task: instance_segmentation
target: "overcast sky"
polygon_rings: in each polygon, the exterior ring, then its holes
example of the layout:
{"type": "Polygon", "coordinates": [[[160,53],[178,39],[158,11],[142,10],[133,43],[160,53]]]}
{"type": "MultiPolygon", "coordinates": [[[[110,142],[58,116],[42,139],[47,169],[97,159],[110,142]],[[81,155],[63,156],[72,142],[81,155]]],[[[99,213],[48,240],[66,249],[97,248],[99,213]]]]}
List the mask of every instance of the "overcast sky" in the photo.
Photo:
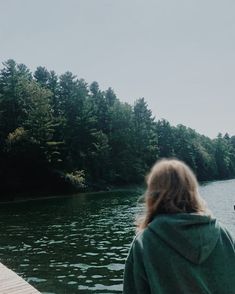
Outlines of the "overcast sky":
{"type": "Polygon", "coordinates": [[[157,119],[164,118],[174,125],[183,124],[211,137],[215,137],[220,132],[235,136],[235,1],[229,0],[87,0],[0,0],[0,62],[5,61],[10,58],[25,64],[32,70],[41,65],[60,74],[68,70],[90,83],[95,80],[99,83],[102,91],[111,86],[115,91],[120,100],[132,103],[140,97],[145,97],[148,104],[157,119]]]}

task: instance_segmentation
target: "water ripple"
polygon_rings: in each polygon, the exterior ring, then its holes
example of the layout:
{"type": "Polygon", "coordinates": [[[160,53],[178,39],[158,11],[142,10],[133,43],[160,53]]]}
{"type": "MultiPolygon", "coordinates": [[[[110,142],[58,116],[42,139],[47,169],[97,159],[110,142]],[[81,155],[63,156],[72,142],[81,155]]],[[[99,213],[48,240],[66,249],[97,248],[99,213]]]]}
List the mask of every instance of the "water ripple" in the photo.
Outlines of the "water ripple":
{"type": "MultiPolygon", "coordinates": [[[[139,197],[143,191],[139,190],[130,190],[115,192],[73,196],[73,197],[44,200],[33,202],[4,205],[0,206],[0,230],[1,234],[0,251],[1,261],[21,275],[44,294],[85,293],[122,293],[123,270],[128,250],[134,234],[134,221],[136,213],[141,212],[141,205],[136,205],[139,197]]],[[[215,216],[235,234],[235,213],[232,208],[235,203],[235,180],[211,183],[200,188],[201,193],[207,201],[215,216]]]]}

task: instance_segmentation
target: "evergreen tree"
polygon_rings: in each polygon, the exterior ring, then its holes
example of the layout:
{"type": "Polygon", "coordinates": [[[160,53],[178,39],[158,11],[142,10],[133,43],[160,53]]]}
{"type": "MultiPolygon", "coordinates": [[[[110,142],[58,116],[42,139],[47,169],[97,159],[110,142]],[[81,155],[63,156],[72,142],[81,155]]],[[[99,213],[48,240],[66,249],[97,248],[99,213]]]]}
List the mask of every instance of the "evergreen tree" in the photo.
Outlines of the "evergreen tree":
{"type": "Polygon", "coordinates": [[[155,124],[154,119],[151,111],[148,107],[146,102],[144,98],[139,98],[135,103],[133,111],[133,128],[134,134],[133,138],[134,144],[134,149],[133,151],[136,157],[136,169],[139,169],[138,174],[142,177],[146,172],[149,167],[155,162],[158,157],[157,133],[156,122],[155,124]]]}
{"type": "Polygon", "coordinates": [[[233,176],[235,171],[234,166],[234,151],[229,141],[229,138],[223,138],[221,133],[219,133],[217,137],[214,141],[215,147],[215,159],[217,164],[218,172],[218,178],[223,179],[229,178],[233,176]]]}
{"type": "Polygon", "coordinates": [[[3,180],[3,186],[17,190],[23,182],[27,188],[29,179],[32,187],[40,187],[40,180],[44,182],[48,180],[55,189],[54,180],[58,184],[63,179],[64,190],[68,181],[75,184],[76,188],[84,188],[86,182],[89,187],[102,188],[109,184],[126,184],[142,182],[146,172],[158,158],[167,157],[176,157],[186,162],[195,172],[199,180],[223,179],[235,177],[235,136],[219,134],[217,138],[213,140],[199,134],[193,130],[182,125],[172,126],[165,119],[156,121],[144,98],[138,99],[133,106],[119,100],[111,87],[104,91],[100,90],[98,82],[94,82],[89,85],[83,79],[79,79],[70,72],[63,73],[59,78],[54,71],[49,71],[44,67],[39,66],[33,75],[25,65],[17,63],[13,60],[7,60],[0,71],[0,174],[3,180]],[[55,179],[52,172],[57,172],[60,176],[55,179]]]}
{"type": "Polygon", "coordinates": [[[21,125],[25,115],[25,107],[23,91],[26,83],[31,80],[31,75],[29,71],[26,66],[21,64],[17,65],[14,60],[8,60],[7,62],[3,63],[4,67],[0,73],[0,133],[2,141],[7,135],[21,125]]]}
{"type": "Polygon", "coordinates": [[[161,120],[159,120],[156,125],[157,130],[158,142],[159,153],[159,157],[164,158],[170,157],[174,157],[175,155],[174,146],[173,142],[175,141],[174,138],[175,134],[174,133],[174,129],[167,120],[163,119],[161,120]]]}
{"type": "Polygon", "coordinates": [[[48,86],[50,77],[50,73],[48,71],[45,67],[39,66],[34,73],[34,78],[41,86],[46,87],[48,86]]]}
{"type": "Polygon", "coordinates": [[[121,103],[118,99],[110,109],[111,116],[109,140],[110,150],[111,167],[109,171],[111,181],[117,183],[128,183],[137,181],[133,168],[136,159],[134,154],[133,133],[133,114],[132,107],[126,103],[121,103]]]}

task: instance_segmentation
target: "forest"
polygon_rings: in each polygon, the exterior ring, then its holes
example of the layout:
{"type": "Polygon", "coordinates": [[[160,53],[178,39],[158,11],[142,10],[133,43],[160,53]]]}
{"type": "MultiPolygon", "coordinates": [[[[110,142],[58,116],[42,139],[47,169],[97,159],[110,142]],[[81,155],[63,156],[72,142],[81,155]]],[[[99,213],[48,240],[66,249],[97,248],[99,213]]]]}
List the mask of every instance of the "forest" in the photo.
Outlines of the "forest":
{"type": "Polygon", "coordinates": [[[88,83],[83,79],[77,78],[73,73],[69,72],[59,75],[40,66],[33,73],[23,64],[17,64],[13,59],[5,61],[0,71],[0,174],[1,178],[0,189],[1,200],[9,200],[14,199],[15,195],[37,195],[111,189],[117,187],[143,183],[145,175],[148,170],[157,159],[173,157],[183,160],[191,167],[196,174],[199,181],[219,180],[233,178],[235,174],[235,136],[219,133],[216,138],[211,139],[184,125],[173,126],[165,119],[160,120],[154,117],[144,97],[137,99],[133,105],[120,101],[112,88],[101,90],[97,82],[88,83]]]}

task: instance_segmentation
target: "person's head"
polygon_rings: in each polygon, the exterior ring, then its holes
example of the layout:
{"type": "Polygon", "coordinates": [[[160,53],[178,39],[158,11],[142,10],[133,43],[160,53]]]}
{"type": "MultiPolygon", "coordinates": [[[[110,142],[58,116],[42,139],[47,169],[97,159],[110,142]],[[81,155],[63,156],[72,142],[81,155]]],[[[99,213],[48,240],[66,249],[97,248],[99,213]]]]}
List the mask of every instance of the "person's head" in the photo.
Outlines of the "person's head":
{"type": "Polygon", "coordinates": [[[194,174],[188,166],[181,161],[174,159],[163,159],[156,162],[149,173],[146,178],[147,188],[145,195],[145,199],[146,211],[144,216],[138,225],[139,229],[144,229],[153,219],[156,215],[161,214],[189,213],[210,214],[206,206],[205,202],[200,196],[198,190],[198,183],[194,174]]]}

